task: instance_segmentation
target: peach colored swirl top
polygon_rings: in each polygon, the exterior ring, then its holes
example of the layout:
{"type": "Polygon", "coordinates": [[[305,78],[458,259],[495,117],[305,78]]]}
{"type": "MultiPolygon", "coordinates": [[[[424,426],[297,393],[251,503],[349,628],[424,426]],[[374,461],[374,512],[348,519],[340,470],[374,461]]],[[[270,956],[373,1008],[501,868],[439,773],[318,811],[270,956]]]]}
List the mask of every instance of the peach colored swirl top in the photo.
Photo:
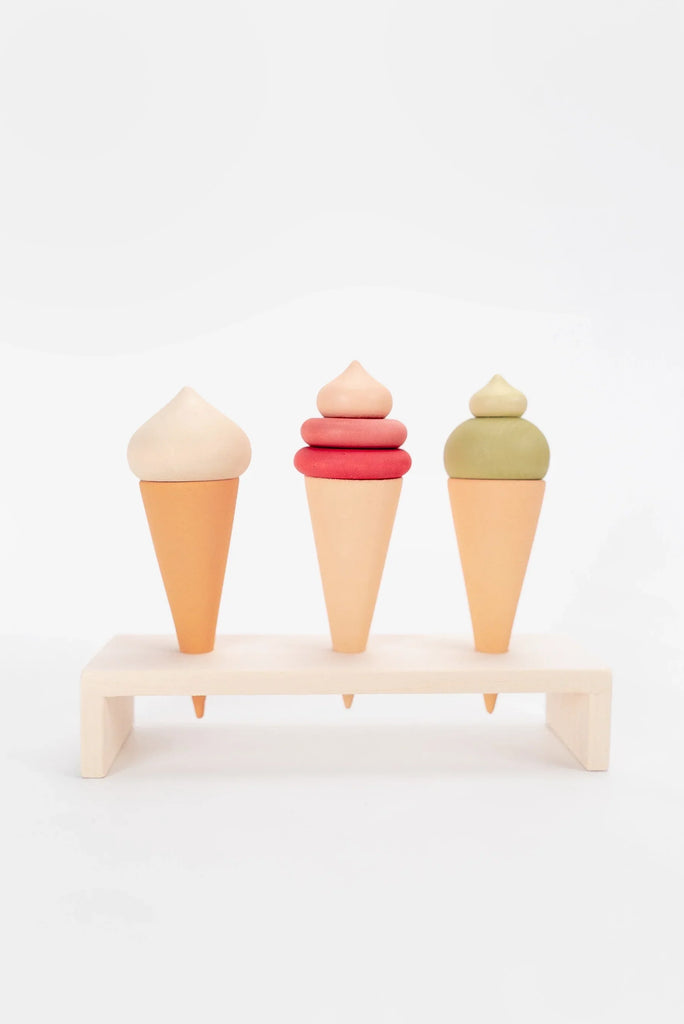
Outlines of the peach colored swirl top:
{"type": "Polygon", "coordinates": [[[473,417],[458,426],[448,437],[444,451],[444,464],[449,477],[458,479],[503,480],[541,480],[548,470],[550,457],[548,444],[545,437],[535,425],[522,418],[527,406],[527,397],[506,382],[503,377],[497,375],[470,399],[470,407],[473,417]]]}
{"type": "Polygon", "coordinates": [[[317,403],[323,417],[306,420],[302,427],[302,437],[308,445],[295,454],[294,467],[306,476],[332,479],[367,480],[395,479],[404,475],[411,466],[410,455],[400,447],[407,437],[406,427],[398,421],[386,418],[392,407],[392,397],[389,390],[368,374],[358,361],[353,361],[341,375],[320,390],[317,403]]]}
{"type": "Polygon", "coordinates": [[[174,482],[236,479],[247,469],[251,459],[251,447],[248,437],[239,426],[206,401],[190,387],[184,387],[173,399],[140,427],[133,435],[128,446],[128,463],[134,474],[141,480],[174,482]]]}

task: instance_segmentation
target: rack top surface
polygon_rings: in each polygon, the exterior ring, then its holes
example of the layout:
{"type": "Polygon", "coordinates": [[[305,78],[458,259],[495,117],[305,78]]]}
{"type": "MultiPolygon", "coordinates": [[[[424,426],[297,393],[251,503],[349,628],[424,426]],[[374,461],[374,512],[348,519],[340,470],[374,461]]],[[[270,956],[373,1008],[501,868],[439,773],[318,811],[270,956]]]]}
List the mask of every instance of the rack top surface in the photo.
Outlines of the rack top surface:
{"type": "Polygon", "coordinates": [[[611,670],[567,637],[552,635],[514,635],[509,652],[495,655],[475,652],[470,638],[444,635],[371,635],[366,652],[357,655],[332,652],[328,636],[273,635],[218,635],[213,653],[191,656],[179,653],[174,635],[116,635],[83,670],[82,685],[106,695],[270,693],[495,692],[604,692],[611,688],[611,670]]]}

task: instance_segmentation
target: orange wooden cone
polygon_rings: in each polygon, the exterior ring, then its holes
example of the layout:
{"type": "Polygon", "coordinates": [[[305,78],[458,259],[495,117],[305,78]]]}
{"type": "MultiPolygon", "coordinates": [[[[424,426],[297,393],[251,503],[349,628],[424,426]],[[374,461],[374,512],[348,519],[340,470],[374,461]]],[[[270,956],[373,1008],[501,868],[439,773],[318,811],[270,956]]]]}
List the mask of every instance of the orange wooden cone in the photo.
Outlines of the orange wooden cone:
{"type": "MultiPolygon", "coordinates": [[[[214,481],[161,482],[140,481],[140,488],[159,566],[174,622],[180,649],[183,653],[198,654],[212,651],[215,643],[216,626],[234,517],[239,478],[214,481]]],[[[197,717],[202,717],[205,697],[193,697],[197,717]]]]}
{"type": "Polygon", "coordinates": [[[489,714],[493,712],[495,707],[497,698],[497,694],[488,693],[483,695],[486,709],[489,714]]]}
{"type": "Polygon", "coordinates": [[[402,485],[402,479],[376,480],[342,480],[306,477],[306,488],[333,647],[337,652],[356,653],[365,651],[402,485]]]}
{"type": "Polygon", "coordinates": [[[352,694],[343,694],[343,700],[345,708],[350,709],[353,703],[354,695],[352,694]]]}
{"type": "Polygon", "coordinates": [[[193,696],[192,699],[195,712],[197,718],[202,718],[204,715],[206,696],[203,695],[199,696],[193,696]]]}
{"type": "MultiPolygon", "coordinates": [[[[448,481],[450,500],[468,598],[476,650],[488,653],[502,653],[508,650],[513,623],[534,537],[545,488],[544,480],[478,480],[453,478],[448,481]]],[[[485,695],[486,710],[493,711],[492,695],[485,695]]]]}

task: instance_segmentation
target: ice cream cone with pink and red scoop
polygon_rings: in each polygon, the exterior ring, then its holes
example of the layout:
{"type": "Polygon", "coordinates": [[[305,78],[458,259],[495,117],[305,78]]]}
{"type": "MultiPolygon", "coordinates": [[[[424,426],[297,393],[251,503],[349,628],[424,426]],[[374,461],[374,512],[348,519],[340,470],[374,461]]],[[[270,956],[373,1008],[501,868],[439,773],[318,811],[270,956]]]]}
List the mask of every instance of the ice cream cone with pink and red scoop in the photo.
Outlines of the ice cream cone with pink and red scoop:
{"type": "MultiPolygon", "coordinates": [[[[342,374],[319,391],[317,403],[321,417],[307,420],[300,429],[307,446],[297,452],[294,465],[304,476],[333,649],[342,653],[361,653],[366,647],[402,485],[402,478],[411,466],[410,456],[400,447],[406,438],[406,429],[399,421],[386,418],[393,407],[391,393],[354,361],[342,374]]],[[[345,707],[350,707],[354,694],[344,694],[345,707]]]]}
{"type": "MultiPolygon", "coordinates": [[[[208,653],[214,649],[217,621],[236,505],[239,478],[249,465],[251,454],[250,441],[240,427],[204,400],[192,388],[186,387],[132,436],[128,448],[129,466],[139,479],[142,497],[181,652],[188,654],[208,653]]],[[[196,717],[203,717],[205,696],[193,696],[196,717]]]]}
{"type": "MultiPolygon", "coordinates": [[[[468,599],[476,650],[487,653],[502,653],[508,650],[514,620],[532,546],[545,489],[544,477],[549,466],[549,449],[545,437],[533,424],[522,418],[527,406],[526,397],[497,375],[470,400],[472,416],[452,432],[446,442],[444,456],[452,512],[468,599]]],[[[492,713],[496,700],[496,694],[485,694],[486,709],[492,713]]]]}

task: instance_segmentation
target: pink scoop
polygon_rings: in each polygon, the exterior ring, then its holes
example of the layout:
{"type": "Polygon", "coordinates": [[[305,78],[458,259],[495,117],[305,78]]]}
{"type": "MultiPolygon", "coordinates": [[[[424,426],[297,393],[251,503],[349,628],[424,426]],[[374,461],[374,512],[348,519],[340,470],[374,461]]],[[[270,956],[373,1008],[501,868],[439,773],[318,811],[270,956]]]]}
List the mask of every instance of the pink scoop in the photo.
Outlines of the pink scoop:
{"type": "Polygon", "coordinates": [[[401,477],[408,471],[411,465],[411,459],[408,453],[402,449],[348,449],[313,447],[299,449],[294,458],[295,469],[307,476],[331,479],[367,480],[394,479],[401,477]]]}
{"type": "Polygon", "coordinates": [[[301,428],[301,436],[306,443],[312,446],[334,448],[385,448],[390,449],[399,448],[407,438],[407,429],[400,421],[392,419],[381,419],[329,417],[306,419],[301,428]]]}

